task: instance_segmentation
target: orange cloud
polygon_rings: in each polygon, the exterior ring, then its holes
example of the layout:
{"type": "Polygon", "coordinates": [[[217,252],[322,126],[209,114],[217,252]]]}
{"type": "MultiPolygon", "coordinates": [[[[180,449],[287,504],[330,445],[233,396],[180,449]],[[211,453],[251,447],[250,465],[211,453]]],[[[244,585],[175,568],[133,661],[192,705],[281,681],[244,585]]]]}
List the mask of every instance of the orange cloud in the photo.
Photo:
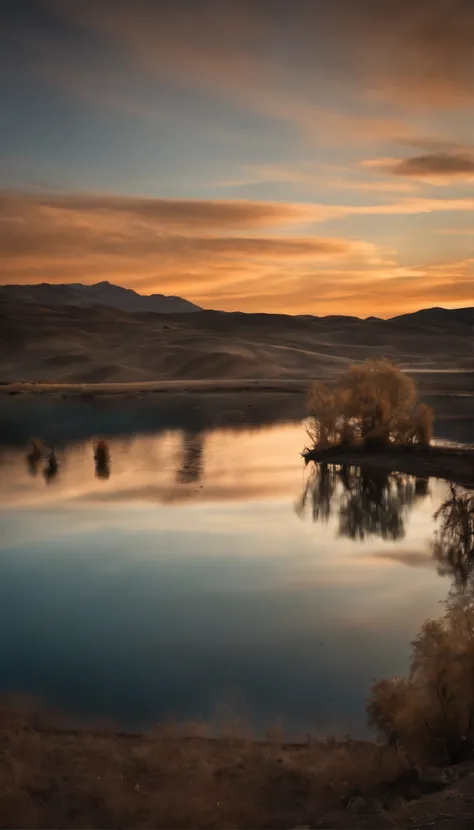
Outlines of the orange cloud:
{"type": "MultiPolygon", "coordinates": [[[[415,103],[420,107],[451,108],[472,103],[474,96],[474,71],[472,45],[474,38],[474,7],[471,0],[430,0],[386,0],[382,3],[375,0],[364,0],[354,3],[349,0],[337,0],[330,4],[331,27],[352,33],[348,48],[355,77],[361,76],[366,92],[375,98],[390,99],[403,104],[415,103]],[[356,56],[362,60],[359,72],[355,62],[356,56]],[[336,19],[341,14],[339,26],[336,19]]],[[[341,51],[346,45],[347,41],[342,38],[337,42],[341,51]]]]}
{"type": "Polygon", "coordinates": [[[256,235],[257,231],[322,219],[324,215],[324,206],[284,203],[269,203],[244,201],[178,200],[150,199],[96,195],[14,195],[6,193],[0,195],[0,249],[4,268],[14,268],[26,259],[43,256],[49,261],[88,256],[137,258],[158,255],[164,260],[174,258],[194,262],[203,257],[245,257],[275,259],[314,258],[347,254],[367,253],[371,246],[360,242],[337,238],[273,235],[264,237],[256,235]]]}
{"type": "Polygon", "coordinates": [[[250,106],[259,105],[282,115],[289,104],[289,118],[298,117],[299,104],[304,98],[298,90],[308,92],[305,109],[308,113],[311,93],[329,83],[348,85],[367,98],[390,100],[405,104],[416,101],[420,106],[451,107],[472,102],[474,95],[474,81],[472,44],[474,40],[474,7],[471,0],[383,0],[328,0],[318,3],[311,0],[293,0],[292,4],[276,4],[268,0],[225,0],[204,0],[174,4],[135,2],[132,11],[127,0],[57,0],[53,4],[59,13],[119,46],[127,56],[150,72],[170,75],[188,86],[201,86],[207,90],[245,102],[246,95],[250,106]],[[276,60],[273,43],[285,43],[276,60]],[[297,100],[292,113],[290,91],[297,100]]]}
{"type": "MultiPolygon", "coordinates": [[[[473,305],[474,257],[453,262],[433,263],[409,267],[400,267],[394,258],[387,255],[376,263],[353,262],[347,267],[334,263],[330,266],[325,265],[313,269],[301,268],[296,271],[280,270],[261,262],[257,274],[252,273],[252,268],[235,275],[235,281],[222,281],[218,290],[219,307],[228,310],[242,309],[249,311],[326,314],[337,313],[350,313],[363,317],[373,314],[383,317],[389,317],[422,307],[439,305],[453,307],[473,305]]],[[[203,306],[216,305],[216,288],[203,286],[198,301],[203,306]]]]}
{"type": "Polygon", "coordinates": [[[62,217],[70,224],[81,217],[93,216],[95,221],[101,217],[104,221],[111,217],[120,215],[139,220],[157,222],[168,228],[180,229],[199,228],[256,228],[286,225],[312,219],[314,214],[314,206],[296,203],[265,202],[241,200],[197,200],[148,198],[95,194],[17,194],[6,192],[0,194],[0,212],[2,216],[23,218],[24,214],[42,216],[55,216],[58,222],[62,217]]]}
{"type": "MultiPolygon", "coordinates": [[[[9,223],[8,230],[14,233],[26,220],[47,226],[48,222],[59,228],[73,228],[113,230],[118,222],[123,222],[122,233],[132,221],[134,234],[140,226],[176,232],[195,230],[202,232],[206,230],[219,231],[232,229],[235,233],[264,228],[282,228],[294,225],[306,225],[354,215],[409,215],[435,212],[470,211],[474,208],[474,198],[430,198],[416,197],[383,204],[363,205],[337,205],[312,202],[269,202],[245,200],[195,200],[133,197],[119,195],[42,193],[22,194],[0,191],[0,218],[3,224],[9,223]]],[[[28,229],[22,229],[27,236],[28,229]]]]}
{"type": "Polygon", "coordinates": [[[348,191],[352,190],[365,192],[398,193],[408,193],[416,191],[416,187],[413,183],[405,182],[379,181],[375,182],[365,181],[352,181],[348,179],[335,179],[329,181],[328,185],[332,188],[348,191]]]}
{"type": "Polygon", "coordinates": [[[356,206],[352,210],[348,209],[347,216],[351,213],[354,215],[412,215],[430,213],[456,211],[466,211],[471,212],[474,208],[474,198],[458,198],[444,199],[424,198],[420,197],[407,199],[397,203],[380,205],[360,206],[356,206]]]}
{"type": "MultiPolygon", "coordinates": [[[[317,65],[302,67],[294,59],[287,63],[284,54],[277,59],[269,58],[264,43],[260,49],[260,38],[267,40],[269,23],[273,25],[277,17],[271,8],[263,9],[262,3],[248,4],[234,1],[222,4],[215,0],[185,4],[184,8],[152,3],[136,3],[131,14],[129,5],[118,0],[76,3],[63,0],[52,4],[60,14],[122,50],[122,62],[133,65],[136,77],[144,76],[149,80],[170,83],[204,93],[255,115],[290,125],[317,144],[345,144],[349,133],[353,142],[390,140],[395,136],[409,138],[412,132],[401,118],[364,112],[352,114],[337,106],[330,107],[318,102],[318,86],[324,88],[327,82],[317,65]]],[[[116,83],[102,72],[91,73],[90,68],[71,64],[71,57],[51,42],[46,50],[36,43],[36,69],[49,82],[101,104],[120,108],[132,115],[155,117],[160,111],[150,103],[145,104],[125,91],[127,84],[116,83]]],[[[310,18],[309,25],[315,27],[318,22],[310,18]]],[[[319,52],[311,44],[311,56],[319,52]]]]}
{"type": "Polygon", "coordinates": [[[363,214],[428,212],[432,210],[467,210],[474,200],[434,200],[411,199],[386,205],[352,206],[189,200],[157,200],[105,195],[19,194],[0,193],[0,273],[2,282],[94,282],[105,279],[147,292],[157,291],[183,295],[205,307],[298,313],[338,312],[390,314],[423,305],[472,302],[473,259],[401,269],[393,252],[368,241],[344,236],[310,236],[307,222],[363,214]]]}
{"type": "MultiPolygon", "coordinates": [[[[297,185],[303,190],[309,192],[315,192],[323,187],[347,191],[411,193],[417,190],[417,183],[388,180],[374,182],[369,180],[352,179],[347,176],[355,171],[349,167],[322,164],[311,166],[295,164],[286,165],[250,165],[244,168],[242,176],[236,179],[218,182],[217,187],[244,187],[250,185],[268,183],[286,183],[297,185]],[[334,171],[345,173],[346,178],[332,178],[334,171]]],[[[383,161],[375,160],[362,162],[361,167],[383,167],[383,161]]]]}
{"type": "Polygon", "coordinates": [[[414,157],[399,162],[392,171],[395,175],[408,176],[462,176],[474,174],[474,155],[468,155],[441,153],[414,157]]]}
{"type": "Polygon", "coordinates": [[[376,246],[360,240],[334,237],[301,235],[276,233],[277,227],[323,218],[324,206],[250,202],[166,200],[90,195],[35,194],[29,195],[0,194],[0,271],[3,281],[15,282],[114,279],[123,280],[153,290],[158,282],[172,291],[177,287],[195,293],[205,286],[217,292],[227,284],[239,284],[249,271],[254,282],[272,270],[282,276],[300,268],[302,263],[329,263],[340,261],[369,264],[380,261],[376,246]],[[273,231],[264,236],[262,230],[273,231]]]}
{"type": "Polygon", "coordinates": [[[407,177],[427,183],[440,184],[449,184],[460,181],[471,182],[474,178],[474,154],[467,152],[435,152],[402,159],[378,159],[363,161],[362,166],[401,177],[407,177]]]}

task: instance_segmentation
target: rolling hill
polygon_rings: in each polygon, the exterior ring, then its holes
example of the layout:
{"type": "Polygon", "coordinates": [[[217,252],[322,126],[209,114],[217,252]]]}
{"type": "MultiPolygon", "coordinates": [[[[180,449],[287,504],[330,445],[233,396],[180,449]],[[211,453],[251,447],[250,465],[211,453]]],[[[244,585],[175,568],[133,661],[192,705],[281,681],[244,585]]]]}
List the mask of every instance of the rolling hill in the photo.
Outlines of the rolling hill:
{"type": "Polygon", "coordinates": [[[0,294],[0,379],[3,383],[18,381],[83,383],[136,382],[159,380],[312,378],[333,374],[338,367],[376,355],[386,355],[406,367],[424,371],[461,369],[474,370],[474,308],[452,310],[430,309],[385,320],[338,316],[317,317],[204,311],[173,313],[130,312],[102,303],[92,305],[35,301],[31,295],[27,302],[3,290],[0,294]]]}

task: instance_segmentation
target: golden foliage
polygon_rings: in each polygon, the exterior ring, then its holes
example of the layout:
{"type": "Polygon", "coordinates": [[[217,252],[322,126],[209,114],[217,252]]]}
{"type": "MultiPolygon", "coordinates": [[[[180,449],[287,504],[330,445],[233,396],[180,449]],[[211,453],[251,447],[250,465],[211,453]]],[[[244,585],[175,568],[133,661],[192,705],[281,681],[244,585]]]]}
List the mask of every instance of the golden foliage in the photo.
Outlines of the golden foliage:
{"type": "Polygon", "coordinates": [[[446,613],[440,620],[429,620],[424,623],[419,634],[412,644],[412,659],[409,679],[379,680],[373,684],[367,707],[370,724],[376,727],[378,732],[391,742],[398,741],[411,754],[436,763],[456,763],[472,755],[474,744],[474,687],[472,680],[474,673],[474,603],[472,596],[458,595],[448,603],[446,613]]]}
{"type": "Polygon", "coordinates": [[[308,401],[308,432],[315,446],[322,448],[339,444],[353,444],[361,441],[368,449],[379,449],[391,443],[428,445],[431,441],[433,413],[427,405],[418,402],[415,384],[412,378],[402,372],[400,368],[385,358],[374,359],[370,358],[360,365],[352,366],[341,374],[332,386],[317,383],[311,388],[308,401]]]}

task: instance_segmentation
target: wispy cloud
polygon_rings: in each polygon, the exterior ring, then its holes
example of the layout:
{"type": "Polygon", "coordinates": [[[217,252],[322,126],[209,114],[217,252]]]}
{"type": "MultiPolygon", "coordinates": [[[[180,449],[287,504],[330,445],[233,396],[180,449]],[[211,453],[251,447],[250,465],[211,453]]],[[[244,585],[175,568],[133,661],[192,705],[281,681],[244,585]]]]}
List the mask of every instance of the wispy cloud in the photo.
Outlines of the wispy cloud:
{"type": "Polygon", "coordinates": [[[474,11],[471,0],[430,0],[385,0],[384,4],[371,0],[333,0],[316,4],[310,0],[294,0],[291,6],[258,0],[252,2],[208,0],[175,4],[135,3],[132,15],[127,0],[84,0],[79,4],[69,0],[57,0],[56,7],[64,15],[116,43],[148,71],[169,72],[187,86],[199,84],[217,93],[238,98],[247,95],[249,104],[263,103],[262,93],[281,88],[281,100],[274,94],[268,101],[270,109],[280,100],[280,115],[287,101],[286,91],[319,89],[326,83],[346,84],[367,98],[396,101],[400,104],[416,101],[418,105],[450,108],[473,100],[474,84],[472,44],[474,40],[474,11]],[[282,44],[277,62],[273,56],[282,44]]]}
{"type": "MultiPolygon", "coordinates": [[[[62,18],[103,39],[107,46],[119,50],[130,74],[159,85],[166,84],[203,95],[273,123],[290,126],[315,144],[347,146],[347,135],[354,142],[384,142],[399,136],[408,140],[414,131],[404,118],[378,112],[378,105],[371,107],[366,95],[363,107],[353,111],[346,106],[343,79],[333,62],[332,52],[354,41],[336,30],[336,19],[329,8],[321,7],[319,17],[307,0],[296,0],[295,7],[286,15],[263,0],[250,4],[230,0],[224,4],[211,0],[174,5],[137,2],[131,14],[128,4],[119,0],[75,3],[62,0],[52,5],[62,18]],[[278,41],[284,39],[288,48],[277,53],[270,47],[272,35],[278,41]],[[334,50],[328,50],[324,28],[334,41],[334,50]],[[324,101],[329,97],[333,103],[329,107],[324,101]],[[321,37],[323,49],[316,46],[321,37]]],[[[55,59],[56,44],[45,53],[42,49],[39,70],[49,82],[69,89],[73,93],[116,108],[123,100],[123,109],[130,114],[157,115],[160,109],[153,109],[152,96],[146,104],[130,95],[128,83],[110,82],[110,75],[102,69],[98,72],[61,51],[55,59]]],[[[357,91],[361,90],[350,66],[349,75],[357,91]]],[[[344,61],[339,61],[339,69],[344,73],[344,61]]],[[[372,36],[370,31],[365,31],[366,39],[372,36]]],[[[363,65],[356,59],[355,67],[363,65]]]]}
{"type": "Polygon", "coordinates": [[[413,178],[427,183],[442,184],[448,184],[461,181],[470,182],[474,180],[474,154],[465,152],[438,152],[414,156],[403,159],[380,159],[368,160],[362,164],[367,168],[391,174],[395,176],[413,178]]]}
{"type": "Polygon", "coordinates": [[[148,289],[184,293],[205,305],[247,309],[348,311],[388,314],[425,304],[472,303],[472,266],[467,227],[474,205],[468,186],[473,183],[472,110],[474,102],[474,3],[469,0],[184,0],[176,3],[134,0],[44,0],[31,4],[10,4],[0,45],[7,66],[5,128],[0,139],[2,153],[1,180],[26,192],[0,192],[0,270],[3,281],[110,279],[148,289]],[[143,194],[138,196],[77,192],[79,182],[98,190],[143,194]],[[257,198],[211,198],[232,195],[257,198]],[[64,192],[50,193],[53,183],[64,192]],[[32,113],[25,130],[25,112],[32,113]]]}
{"type": "Polygon", "coordinates": [[[474,248],[474,225],[469,227],[459,228],[444,228],[438,229],[438,233],[451,236],[462,236],[460,237],[469,236],[472,245],[474,248]]]}
{"type": "Polygon", "coordinates": [[[369,241],[345,235],[308,233],[309,224],[354,214],[405,213],[443,209],[467,210],[467,200],[407,200],[389,205],[355,206],[191,200],[154,200],[107,195],[19,194],[3,193],[0,198],[0,273],[2,282],[71,281],[94,282],[104,278],[149,292],[181,293],[203,305],[228,309],[329,313],[348,309],[359,314],[377,313],[388,316],[426,302],[463,304],[472,297],[473,259],[466,259],[416,266],[400,266],[394,251],[369,241]]]}
{"type": "MultiPolygon", "coordinates": [[[[411,193],[417,190],[416,183],[387,180],[372,181],[368,178],[360,179],[351,179],[349,175],[360,172],[350,167],[324,164],[314,165],[288,164],[278,165],[248,165],[242,171],[242,175],[238,178],[220,181],[216,186],[241,188],[268,183],[281,183],[297,186],[301,192],[313,193],[326,189],[334,189],[346,191],[381,192],[390,193],[411,193]],[[345,174],[345,177],[334,177],[334,172],[338,170],[345,174]]],[[[378,161],[362,163],[377,167],[381,163],[378,161]]]]}
{"type": "Polygon", "coordinates": [[[328,186],[335,189],[346,191],[357,191],[369,193],[371,192],[390,193],[414,193],[417,189],[415,184],[408,182],[397,182],[384,180],[380,181],[356,181],[349,179],[333,179],[328,181],[328,186]]]}
{"type": "Polygon", "coordinates": [[[245,200],[206,200],[166,199],[119,196],[104,194],[81,194],[41,193],[25,194],[10,192],[0,192],[0,211],[3,219],[12,221],[34,215],[39,219],[54,220],[59,224],[72,226],[84,222],[88,225],[93,217],[95,222],[102,222],[107,226],[107,221],[119,216],[140,221],[155,222],[169,229],[186,230],[197,228],[225,228],[242,229],[285,226],[314,220],[318,213],[316,207],[310,204],[279,202],[264,202],[245,200]]]}
{"type": "Polygon", "coordinates": [[[310,221],[322,219],[323,206],[235,201],[159,200],[100,195],[22,194],[3,193],[0,198],[0,271],[4,280],[50,279],[54,281],[82,277],[89,280],[116,274],[132,274],[144,284],[159,272],[162,280],[187,284],[222,286],[229,281],[241,280],[250,263],[254,281],[264,270],[287,272],[301,263],[330,262],[343,260],[370,265],[379,261],[376,245],[356,239],[289,233],[295,222],[302,228],[310,221]],[[262,230],[272,231],[267,236],[262,236],[262,230]]]}

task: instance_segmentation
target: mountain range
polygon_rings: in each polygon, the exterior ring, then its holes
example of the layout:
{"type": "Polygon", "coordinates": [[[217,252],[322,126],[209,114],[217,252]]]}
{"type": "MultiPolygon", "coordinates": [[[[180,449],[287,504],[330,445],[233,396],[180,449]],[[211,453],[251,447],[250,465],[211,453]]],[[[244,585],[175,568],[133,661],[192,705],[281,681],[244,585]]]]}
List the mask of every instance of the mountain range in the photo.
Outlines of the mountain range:
{"type": "Polygon", "coordinates": [[[24,302],[34,302],[46,305],[72,305],[80,307],[102,305],[133,313],[151,312],[168,314],[194,312],[202,310],[199,306],[177,296],[168,296],[160,294],[142,295],[133,290],[112,284],[106,280],[92,285],[74,284],[52,284],[46,283],[27,285],[10,285],[0,286],[0,297],[6,297],[24,302]]]}
{"type": "Polygon", "coordinates": [[[331,376],[339,369],[372,356],[386,356],[408,369],[424,372],[443,369],[446,384],[454,383],[454,370],[463,370],[467,382],[474,383],[474,307],[455,309],[431,308],[387,319],[334,315],[325,316],[230,312],[203,310],[185,300],[157,295],[143,297],[135,292],[105,283],[94,286],[5,286],[0,289],[0,382],[20,381],[83,383],[139,382],[159,380],[231,379],[306,379],[331,376]]]}

